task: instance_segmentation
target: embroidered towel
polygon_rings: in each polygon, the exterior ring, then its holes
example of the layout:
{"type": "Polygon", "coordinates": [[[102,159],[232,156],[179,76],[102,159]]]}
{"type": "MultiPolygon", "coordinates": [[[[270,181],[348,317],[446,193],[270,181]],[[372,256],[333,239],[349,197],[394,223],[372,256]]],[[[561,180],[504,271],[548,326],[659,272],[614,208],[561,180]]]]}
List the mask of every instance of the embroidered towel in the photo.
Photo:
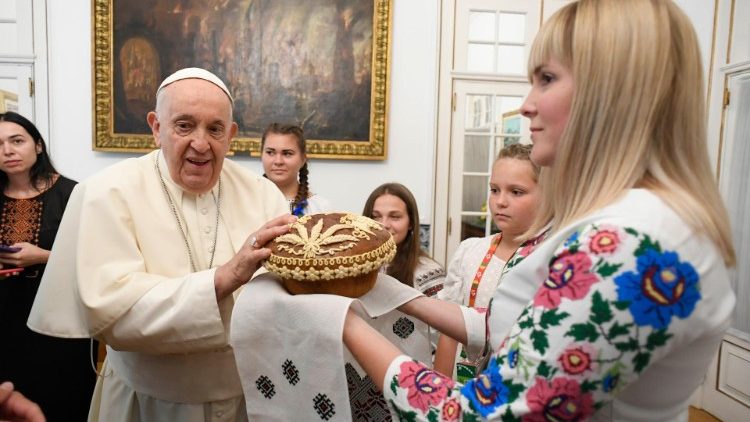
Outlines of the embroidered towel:
{"type": "Polygon", "coordinates": [[[346,361],[351,359],[343,344],[342,333],[345,316],[350,306],[362,316],[378,317],[388,313],[421,293],[381,273],[374,288],[359,299],[328,295],[289,295],[270,274],[262,274],[244,287],[236,300],[232,317],[230,342],[234,350],[246,402],[249,420],[280,421],[298,420],[352,421],[345,369],[346,361]]]}

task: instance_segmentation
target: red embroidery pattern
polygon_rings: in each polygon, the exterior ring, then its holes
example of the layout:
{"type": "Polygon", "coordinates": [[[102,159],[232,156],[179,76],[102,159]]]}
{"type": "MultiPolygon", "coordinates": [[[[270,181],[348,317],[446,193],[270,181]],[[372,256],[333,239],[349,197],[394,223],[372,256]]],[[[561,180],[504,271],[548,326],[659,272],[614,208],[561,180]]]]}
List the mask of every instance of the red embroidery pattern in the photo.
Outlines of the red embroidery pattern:
{"type": "Polygon", "coordinates": [[[486,269],[500,242],[502,238],[501,232],[494,237],[488,250],[476,273],[471,286],[468,306],[473,308],[475,301],[479,285],[486,269]]]}
{"type": "Polygon", "coordinates": [[[41,225],[42,212],[43,204],[41,200],[35,199],[8,199],[4,205],[0,219],[0,243],[10,245],[21,242],[27,242],[33,244],[38,244],[41,225]]]}

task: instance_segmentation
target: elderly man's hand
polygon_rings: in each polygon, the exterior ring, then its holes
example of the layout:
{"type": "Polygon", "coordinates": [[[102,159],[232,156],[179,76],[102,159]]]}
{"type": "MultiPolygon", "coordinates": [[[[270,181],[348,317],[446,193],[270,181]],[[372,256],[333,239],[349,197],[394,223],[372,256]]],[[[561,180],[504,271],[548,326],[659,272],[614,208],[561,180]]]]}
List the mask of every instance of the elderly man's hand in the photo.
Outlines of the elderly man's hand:
{"type": "Polygon", "coordinates": [[[284,215],[268,222],[257,231],[249,236],[245,244],[229,262],[217,268],[215,275],[215,287],[217,300],[221,300],[246,283],[260,266],[262,261],[270,256],[271,250],[263,246],[276,237],[288,232],[290,224],[296,221],[296,217],[289,215],[284,215]]]}

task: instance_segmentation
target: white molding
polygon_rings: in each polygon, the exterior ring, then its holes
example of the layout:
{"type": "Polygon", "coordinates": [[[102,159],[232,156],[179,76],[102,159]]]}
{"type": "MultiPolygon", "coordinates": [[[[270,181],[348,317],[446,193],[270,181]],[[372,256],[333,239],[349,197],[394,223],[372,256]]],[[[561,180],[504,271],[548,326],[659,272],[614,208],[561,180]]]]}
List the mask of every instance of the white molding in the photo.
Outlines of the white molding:
{"type": "MultiPolygon", "coordinates": [[[[443,19],[443,1],[437,1],[436,8],[437,26],[435,35],[436,39],[435,50],[435,59],[434,64],[436,71],[434,83],[434,102],[433,113],[434,117],[433,128],[433,144],[435,147],[433,155],[433,161],[431,178],[432,184],[432,202],[431,200],[432,212],[430,213],[429,248],[429,254],[434,258],[436,249],[436,238],[435,233],[437,202],[436,198],[439,184],[438,181],[438,161],[439,154],[437,150],[439,147],[440,122],[439,115],[440,95],[441,91],[440,86],[440,66],[442,45],[443,19]]],[[[440,260],[444,264],[448,264],[440,260]]]]}
{"type": "Polygon", "coordinates": [[[716,26],[714,30],[714,46],[711,57],[713,70],[707,77],[712,78],[707,82],[711,89],[708,93],[707,110],[707,135],[709,155],[715,175],[719,177],[721,139],[722,133],[723,107],[723,96],[726,76],[721,69],[726,66],[727,49],[729,41],[729,28],[731,0],[719,0],[717,15],[714,20],[716,26]]]}
{"type": "Polygon", "coordinates": [[[727,331],[725,336],[725,340],[734,344],[740,347],[750,350],[750,334],[744,332],[732,327],[730,327],[727,331]]]}
{"type": "Polygon", "coordinates": [[[750,69],[750,60],[746,61],[733,63],[723,66],[719,68],[722,74],[728,74],[739,73],[750,69]]]}
{"type": "Polygon", "coordinates": [[[725,341],[720,350],[720,366],[718,375],[717,390],[723,393],[747,407],[750,407],[750,384],[747,378],[741,375],[750,372],[750,350],[725,341]],[[737,371],[741,371],[738,375],[737,371]]]}
{"type": "Polygon", "coordinates": [[[33,26],[33,47],[35,59],[34,63],[33,76],[35,88],[33,97],[35,120],[35,124],[47,143],[47,147],[50,155],[54,161],[53,150],[53,144],[55,140],[51,139],[50,135],[49,102],[48,70],[47,31],[47,0],[33,0],[32,4],[33,26]]]}
{"type": "Polygon", "coordinates": [[[433,259],[447,267],[447,255],[448,233],[447,228],[449,212],[450,193],[449,189],[450,169],[450,155],[453,85],[453,50],[455,26],[455,14],[456,0],[440,0],[440,42],[438,75],[437,134],[433,206],[432,249],[433,259]]]}
{"type": "Polygon", "coordinates": [[[0,62],[5,63],[30,64],[34,64],[36,57],[33,55],[4,55],[0,54],[0,62]]]}
{"type": "Polygon", "coordinates": [[[482,73],[470,72],[454,71],[450,73],[454,80],[472,80],[477,81],[498,82],[527,83],[529,79],[525,76],[520,76],[504,75],[493,73],[482,73]]]}

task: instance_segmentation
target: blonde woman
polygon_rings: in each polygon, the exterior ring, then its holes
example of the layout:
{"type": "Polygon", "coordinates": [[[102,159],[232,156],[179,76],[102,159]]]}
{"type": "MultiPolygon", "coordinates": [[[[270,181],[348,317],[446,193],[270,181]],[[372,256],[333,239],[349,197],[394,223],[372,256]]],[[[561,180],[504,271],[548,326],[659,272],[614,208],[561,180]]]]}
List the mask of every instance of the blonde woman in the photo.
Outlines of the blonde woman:
{"type": "Polygon", "coordinates": [[[550,235],[530,256],[508,273],[495,294],[486,319],[465,308],[421,296],[400,308],[455,338],[472,343],[483,343],[487,332],[492,354],[487,370],[463,386],[402,354],[351,311],[346,318],[342,341],[372,378],[379,381],[393,412],[408,420],[587,420],[686,421],[690,396],[700,383],[728,323],[736,300],[726,271],[735,261],[727,215],[713,177],[707,152],[701,62],[696,36],[688,19],[671,0],[579,0],[560,9],[541,29],[530,52],[529,75],[533,87],[521,110],[530,121],[533,146],[531,160],[547,169],[541,174],[542,205],[529,234],[552,222],[550,235]]]}

